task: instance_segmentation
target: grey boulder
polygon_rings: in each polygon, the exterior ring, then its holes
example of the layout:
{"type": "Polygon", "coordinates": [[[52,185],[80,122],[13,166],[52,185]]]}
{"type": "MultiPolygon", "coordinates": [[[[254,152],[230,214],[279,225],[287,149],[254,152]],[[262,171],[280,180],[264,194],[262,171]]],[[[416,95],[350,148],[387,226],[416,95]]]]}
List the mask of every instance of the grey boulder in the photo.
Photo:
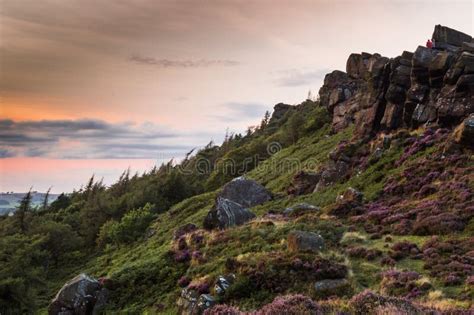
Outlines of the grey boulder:
{"type": "Polygon", "coordinates": [[[52,301],[48,309],[48,313],[51,315],[62,314],[95,314],[99,313],[101,308],[105,306],[108,294],[108,290],[102,287],[99,281],[85,274],[80,274],[68,282],[61,288],[52,301]]]}
{"type": "Polygon", "coordinates": [[[218,197],[214,206],[209,212],[204,220],[204,224],[203,225],[205,229],[223,229],[234,226],[241,225],[255,218],[255,214],[246,208],[245,209],[242,205],[228,199],[218,197]]]}
{"type": "Polygon", "coordinates": [[[263,186],[253,180],[246,179],[242,177],[238,177],[226,184],[219,195],[219,197],[224,198],[239,204],[245,207],[252,207],[269,201],[272,197],[269,191],[263,186]]]}

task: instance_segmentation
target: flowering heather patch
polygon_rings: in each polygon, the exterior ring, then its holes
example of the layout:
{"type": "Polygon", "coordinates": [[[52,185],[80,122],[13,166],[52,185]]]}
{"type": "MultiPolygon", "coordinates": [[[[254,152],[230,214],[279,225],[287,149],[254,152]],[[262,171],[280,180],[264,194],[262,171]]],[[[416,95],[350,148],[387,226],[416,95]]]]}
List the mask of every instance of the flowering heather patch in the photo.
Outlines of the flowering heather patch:
{"type": "Polygon", "coordinates": [[[466,279],[474,274],[474,253],[472,250],[474,247],[474,237],[463,240],[454,240],[441,241],[438,237],[434,237],[423,245],[422,249],[423,253],[424,268],[430,271],[430,275],[441,279],[445,285],[457,285],[462,283],[466,279]]]}
{"type": "Polygon", "coordinates": [[[474,286],[474,275],[467,277],[466,282],[467,285],[474,286]]]}
{"type": "Polygon", "coordinates": [[[406,160],[420,151],[432,146],[436,143],[445,140],[449,131],[448,129],[442,129],[444,128],[435,130],[431,129],[427,129],[420,137],[416,138],[407,138],[404,144],[409,146],[405,149],[403,154],[400,158],[395,164],[398,166],[402,165],[406,160]]]}
{"type": "Polygon", "coordinates": [[[280,315],[322,315],[323,313],[322,308],[315,302],[308,297],[300,294],[296,294],[294,295],[285,295],[276,297],[271,303],[265,305],[258,310],[251,312],[243,312],[235,307],[227,305],[217,305],[212,308],[205,311],[202,315],[280,315]]]}
{"type": "Polygon", "coordinates": [[[191,255],[189,251],[189,250],[186,249],[184,250],[174,252],[173,259],[174,257],[175,262],[182,263],[189,261],[191,259],[191,255]]]}
{"type": "Polygon", "coordinates": [[[196,232],[191,234],[190,241],[191,245],[198,248],[204,245],[205,241],[204,235],[202,233],[204,232],[196,232]]]}
{"type": "Polygon", "coordinates": [[[394,244],[391,248],[392,251],[389,254],[390,257],[396,260],[399,260],[407,257],[416,258],[421,258],[420,251],[417,245],[413,243],[411,243],[407,241],[401,241],[403,242],[398,242],[394,244]]]}
{"type": "Polygon", "coordinates": [[[189,290],[193,290],[199,293],[200,294],[206,294],[210,292],[210,285],[206,282],[198,282],[196,283],[191,283],[188,288],[189,290]]]}
{"type": "Polygon", "coordinates": [[[355,314],[377,314],[378,310],[383,307],[390,307],[398,311],[392,314],[419,314],[420,310],[412,304],[409,300],[400,298],[388,297],[380,295],[374,293],[369,290],[365,290],[352,298],[350,302],[355,314]]]}
{"type": "Polygon", "coordinates": [[[185,276],[183,276],[178,280],[178,284],[180,287],[184,287],[188,286],[191,281],[191,279],[185,276]]]}
{"type": "Polygon", "coordinates": [[[421,282],[417,281],[422,277],[417,272],[411,271],[400,271],[392,269],[381,273],[380,291],[384,294],[395,296],[402,296],[409,299],[415,298],[420,296],[426,293],[432,286],[427,282],[421,282]]]}
{"type": "Polygon", "coordinates": [[[223,304],[220,304],[204,311],[203,315],[242,315],[246,313],[240,312],[238,308],[231,306],[223,304]]]}
{"type": "Polygon", "coordinates": [[[366,259],[370,261],[373,260],[382,255],[382,251],[375,249],[368,249],[364,247],[360,246],[358,247],[351,247],[347,249],[346,248],[346,253],[349,257],[358,258],[362,258],[366,259]]]}
{"type": "Polygon", "coordinates": [[[183,250],[188,248],[188,246],[185,238],[184,237],[180,237],[177,242],[176,244],[176,248],[179,250],[183,250]]]}
{"type": "Polygon", "coordinates": [[[288,288],[294,287],[298,283],[309,283],[324,279],[338,279],[345,278],[347,271],[347,267],[342,264],[315,256],[311,254],[303,254],[291,255],[287,253],[274,252],[267,255],[256,263],[244,262],[239,262],[235,272],[249,279],[252,286],[255,290],[264,289],[271,292],[283,292],[288,288]]]}
{"type": "Polygon", "coordinates": [[[303,295],[298,294],[294,295],[289,295],[276,297],[273,302],[264,306],[259,310],[253,313],[256,315],[279,315],[283,314],[290,315],[317,315],[322,314],[322,311],[318,304],[316,304],[313,300],[303,295]]]}
{"type": "Polygon", "coordinates": [[[456,154],[450,155],[435,154],[431,156],[424,157],[410,163],[400,175],[389,178],[383,188],[384,194],[376,201],[365,205],[362,214],[351,218],[352,222],[364,224],[365,230],[369,233],[392,233],[398,235],[444,235],[463,230],[468,222],[474,215],[474,195],[471,188],[474,168],[468,164],[469,156],[456,154]]]}

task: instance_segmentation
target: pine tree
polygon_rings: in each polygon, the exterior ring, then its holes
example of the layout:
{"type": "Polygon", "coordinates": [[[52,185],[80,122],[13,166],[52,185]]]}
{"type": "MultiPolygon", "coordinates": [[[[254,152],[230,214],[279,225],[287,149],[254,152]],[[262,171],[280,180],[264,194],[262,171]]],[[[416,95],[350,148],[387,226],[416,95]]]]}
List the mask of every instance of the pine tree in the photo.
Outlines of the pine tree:
{"type": "Polygon", "coordinates": [[[43,211],[47,209],[48,205],[48,201],[51,189],[51,187],[49,187],[44,197],[42,205],[41,210],[43,210],[43,211]]]}
{"type": "Polygon", "coordinates": [[[270,112],[267,110],[265,113],[264,117],[261,122],[260,129],[261,130],[266,129],[264,128],[268,125],[270,118],[270,112]]]}
{"type": "Polygon", "coordinates": [[[18,221],[18,224],[20,229],[23,234],[25,234],[27,227],[26,222],[26,218],[31,209],[31,201],[32,197],[31,192],[31,187],[30,189],[23,198],[20,203],[20,204],[15,212],[15,215],[18,221]]]}

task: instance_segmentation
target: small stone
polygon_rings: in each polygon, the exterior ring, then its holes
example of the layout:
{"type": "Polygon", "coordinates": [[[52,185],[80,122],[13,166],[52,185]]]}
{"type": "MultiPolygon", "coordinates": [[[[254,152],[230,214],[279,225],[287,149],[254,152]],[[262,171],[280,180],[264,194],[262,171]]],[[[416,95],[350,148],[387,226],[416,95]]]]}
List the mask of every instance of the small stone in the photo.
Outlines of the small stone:
{"type": "Polygon", "coordinates": [[[316,295],[321,297],[334,296],[332,295],[341,296],[349,292],[350,290],[350,282],[346,279],[324,279],[326,280],[317,281],[314,286],[315,291],[316,295]]]}

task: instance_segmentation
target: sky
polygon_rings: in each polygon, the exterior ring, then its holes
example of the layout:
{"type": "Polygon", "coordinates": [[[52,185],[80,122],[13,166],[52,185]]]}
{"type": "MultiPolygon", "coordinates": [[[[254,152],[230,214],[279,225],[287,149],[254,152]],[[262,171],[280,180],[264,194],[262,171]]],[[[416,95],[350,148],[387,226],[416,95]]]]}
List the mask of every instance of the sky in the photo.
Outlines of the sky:
{"type": "Polygon", "coordinates": [[[473,1],[382,1],[317,1],[284,0],[262,1],[51,0],[0,0],[0,191],[26,191],[31,187],[39,191],[67,192],[80,187],[93,174],[110,185],[125,168],[141,172],[172,158],[179,160],[192,148],[205,146],[211,139],[219,144],[226,132],[243,132],[249,126],[258,124],[267,109],[271,111],[276,103],[298,104],[305,99],[309,90],[316,94],[326,73],[336,70],[344,70],[349,53],[364,51],[394,58],[405,50],[413,51],[431,37],[435,24],[442,24],[473,35],[473,1]]]}

